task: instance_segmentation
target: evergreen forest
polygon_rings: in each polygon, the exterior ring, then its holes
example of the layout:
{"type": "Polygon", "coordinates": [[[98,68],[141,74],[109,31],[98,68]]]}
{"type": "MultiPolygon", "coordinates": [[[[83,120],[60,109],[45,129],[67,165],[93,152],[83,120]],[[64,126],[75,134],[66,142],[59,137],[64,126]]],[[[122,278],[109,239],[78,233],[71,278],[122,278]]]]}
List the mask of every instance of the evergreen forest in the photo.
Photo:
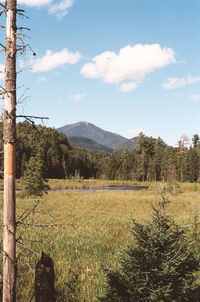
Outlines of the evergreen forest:
{"type": "MultiPolygon", "coordinates": [[[[16,160],[17,174],[17,178],[24,176],[27,164],[34,158],[43,163],[43,174],[45,178],[63,179],[66,178],[82,178],[86,179],[90,178],[118,180],[157,181],[165,181],[198,182],[200,178],[200,137],[196,133],[192,138],[190,146],[186,137],[182,137],[175,147],[169,146],[160,138],[149,137],[140,132],[136,146],[131,150],[126,149],[120,150],[116,150],[110,155],[88,151],[82,148],[75,148],[71,147],[67,137],[63,134],[54,129],[40,125],[34,127],[29,121],[17,123],[17,156],[16,160]]],[[[3,162],[3,158],[1,158],[1,166],[3,162]]],[[[1,127],[1,138],[2,136],[2,125],[1,127]]]]}

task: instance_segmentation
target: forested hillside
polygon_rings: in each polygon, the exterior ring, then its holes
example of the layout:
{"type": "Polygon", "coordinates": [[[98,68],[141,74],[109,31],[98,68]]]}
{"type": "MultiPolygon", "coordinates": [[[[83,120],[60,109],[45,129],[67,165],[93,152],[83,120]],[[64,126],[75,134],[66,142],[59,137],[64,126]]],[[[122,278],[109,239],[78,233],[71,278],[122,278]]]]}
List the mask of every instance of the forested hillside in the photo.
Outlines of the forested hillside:
{"type": "MultiPolygon", "coordinates": [[[[31,123],[27,122],[17,123],[17,158],[16,162],[17,170],[17,178],[23,176],[27,163],[33,156],[43,161],[44,165],[44,176],[47,178],[68,178],[72,177],[95,178],[147,181],[182,181],[197,182],[200,178],[200,139],[197,134],[193,136],[191,146],[187,145],[184,137],[177,143],[177,147],[173,147],[166,145],[162,139],[149,137],[141,133],[138,138],[136,146],[131,150],[121,150],[115,151],[110,155],[106,155],[101,153],[91,152],[81,148],[72,148],[66,136],[52,128],[49,128],[41,125],[33,127],[31,123]]],[[[1,128],[1,137],[2,135],[2,126],[1,128]]]]}
{"type": "MultiPolygon", "coordinates": [[[[35,126],[28,122],[17,123],[16,165],[17,178],[23,176],[26,166],[26,164],[33,156],[43,161],[44,165],[44,176],[47,178],[67,178],[73,176],[80,176],[86,178],[95,177],[98,169],[96,165],[99,161],[98,159],[100,155],[94,153],[90,153],[85,150],[71,147],[67,138],[64,134],[57,132],[55,129],[46,127],[41,125],[35,126]]],[[[0,130],[2,139],[2,124],[0,130]]],[[[1,139],[1,149],[3,148],[1,139]]],[[[1,157],[1,167],[3,160],[1,157]]]]}

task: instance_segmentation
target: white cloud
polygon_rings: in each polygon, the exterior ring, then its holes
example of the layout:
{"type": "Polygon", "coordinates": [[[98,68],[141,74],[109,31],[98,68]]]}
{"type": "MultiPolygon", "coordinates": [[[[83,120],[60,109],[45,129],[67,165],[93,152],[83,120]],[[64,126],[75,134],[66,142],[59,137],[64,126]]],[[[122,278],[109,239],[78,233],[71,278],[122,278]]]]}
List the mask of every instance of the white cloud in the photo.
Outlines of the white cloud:
{"type": "Polygon", "coordinates": [[[38,6],[48,5],[53,1],[51,0],[18,0],[18,4],[22,4],[32,7],[36,6],[40,7],[38,6]]]}
{"type": "Polygon", "coordinates": [[[80,101],[85,95],[86,94],[75,93],[77,94],[73,94],[69,95],[69,98],[72,100],[76,102],[80,101]]]}
{"type": "Polygon", "coordinates": [[[199,94],[196,94],[192,95],[188,98],[191,100],[198,103],[200,102],[200,95],[199,94]]]}
{"type": "Polygon", "coordinates": [[[5,66],[2,64],[0,64],[0,80],[4,80],[5,76],[5,66]]]}
{"type": "Polygon", "coordinates": [[[60,51],[56,52],[54,52],[51,50],[47,50],[45,55],[41,58],[37,59],[35,63],[33,65],[33,72],[46,72],[55,68],[60,67],[66,64],[70,64],[72,65],[78,63],[79,59],[80,61],[81,56],[79,52],[71,52],[66,48],[60,51]]]}
{"type": "Polygon", "coordinates": [[[54,15],[55,15],[59,18],[61,18],[67,15],[69,10],[73,5],[75,1],[76,0],[58,0],[60,1],[52,0],[18,0],[18,4],[25,5],[31,7],[35,7],[48,6],[48,10],[49,14],[54,15]]]}
{"type": "Polygon", "coordinates": [[[122,92],[129,91],[135,89],[139,82],[148,74],[152,72],[169,64],[176,62],[175,55],[174,51],[170,48],[163,48],[158,44],[137,44],[132,46],[130,45],[124,47],[120,49],[119,53],[107,51],[99,55],[94,57],[91,62],[84,65],[81,70],[81,74],[86,77],[96,79],[101,78],[105,83],[114,84],[120,84],[122,92]]]}
{"type": "Polygon", "coordinates": [[[59,18],[61,18],[68,14],[69,8],[73,5],[75,0],[63,0],[58,3],[54,4],[51,5],[49,9],[49,14],[54,14],[59,18]]]}
{"type": "Polygon", "coordinates": [[[195,77],[187,76],[189,77],[181,78],[167,78],[165,82],[161,85],[163,89],[170,90],[174,89],[188,85],[190,85],[196,83],[200,83],[200,77],[195,77]]]}
{"type": "Polygon", "coordinates": [[[119,89],[120,91],[125,93],[128,92],[129,92],[137,88],[138,84],[135,82],[123,82],[119,87],[119,89]]]}

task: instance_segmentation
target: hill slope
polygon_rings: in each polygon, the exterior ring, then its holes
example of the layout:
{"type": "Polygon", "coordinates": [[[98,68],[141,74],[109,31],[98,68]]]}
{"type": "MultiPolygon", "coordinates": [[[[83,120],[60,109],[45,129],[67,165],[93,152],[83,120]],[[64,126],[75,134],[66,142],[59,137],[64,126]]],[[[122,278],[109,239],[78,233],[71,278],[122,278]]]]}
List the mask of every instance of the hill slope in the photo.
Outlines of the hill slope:
{"type": "Polygon", "coordinates": [[[112,149],[116,148],[120,148],[127,143],[130,140],[122,136],[112,132],[106,131],[90,123],[86,122],[79,122],[74,124],[66,125],[57,129],[58,131],[63,133],[68,137],[81,137],[88,138],[101,145],[104,145],[112,149]]]}
{"type": "Polygon", "coordinates": [[[135,137],[131,139],[130,139],[126,142],[123,144],[119,146],[118,145],[118,149],[125,149],[132,150],[135,146],[137,143],[139,139],[138,135],[137,137],[135,137]]]}
{"type": "Polygon", "coordinates": [[[84,137],[82,137],[70,136],[69,139],[70,145],[73,147],[80,147],[93,152],[96,152],[108,154],[112,154],[112,149],[104,145],[98,143],[88,138],[84,137]]]}

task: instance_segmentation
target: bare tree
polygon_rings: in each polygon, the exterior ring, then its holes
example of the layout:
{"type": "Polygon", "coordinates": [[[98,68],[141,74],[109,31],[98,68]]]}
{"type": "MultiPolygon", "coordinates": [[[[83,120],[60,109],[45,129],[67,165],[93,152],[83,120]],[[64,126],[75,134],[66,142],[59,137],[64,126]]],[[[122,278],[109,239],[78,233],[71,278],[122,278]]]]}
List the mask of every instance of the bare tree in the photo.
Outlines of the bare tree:
{"type": "Polygon", "coordinates": [[[4,108],[3,129],[4,153],[4,199],[3,226],[4,224],[3,233],[3,302],[16,302],[16,208],[15,185],[15,152],[16,130],[16,50],[16,36],[17,29],[16,25],[17,5],[17,0],[6,0],[5,6],[6,20],[5,56],[5,87],[4,96],[5,104],[4,108]]]}
{"type": "MultiPolygon", "coordinates": [[[[17,27],[17,15],[24,17],[26,17],[23,10],[17,8],[17,0],[5,0],[5,6],[1,2],[0,6],[3,8],[0,14],[5,13],[6,15],[6,26],[1,26],[1,28],[5,28],[6,33],[5,38],[5,46],[0,43],[0,47],[5,51],[5,87],[0,87],[0,97],[4,99],[3,129],[4,161],[4,169],[3,173],[4,177],[4,199],[3,222],[3,302],[16,302],[16,284],[17,274],[16,270],[17,266],[16,247],[16,229],[17,225],[16,218],[16,192],[15,188],[16,168],[15,164],[16,158],[16,122],[17,88],[16,53],[23,54],[27,48],[36,56],[29,44],[24,43],[24,37],[23,30],[29,30],[29,28],[23,27],[17,27]],[[18,40],[20,44],[16,44],[18,40]]],[[[46,117],[41,117],[26,115],[21,115],[17,117],[22,117],[30,121],[34,127],[34,119],[49,119],[46,117]]]]}

